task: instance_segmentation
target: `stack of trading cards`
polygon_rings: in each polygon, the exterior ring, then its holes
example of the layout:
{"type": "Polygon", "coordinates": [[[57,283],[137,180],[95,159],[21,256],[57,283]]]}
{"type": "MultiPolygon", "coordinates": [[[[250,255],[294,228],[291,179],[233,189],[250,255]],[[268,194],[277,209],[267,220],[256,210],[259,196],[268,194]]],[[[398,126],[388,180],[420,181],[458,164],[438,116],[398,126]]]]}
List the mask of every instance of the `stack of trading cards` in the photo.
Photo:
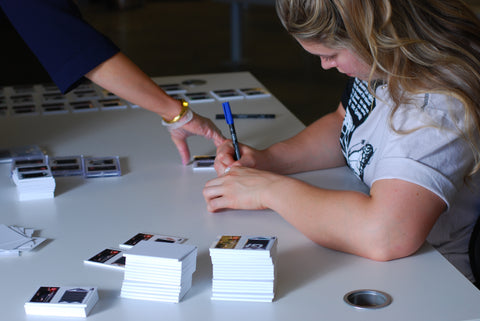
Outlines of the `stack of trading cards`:
{"type": "Polygon", "coordinates": [[[277,241],[277,237],[236,236],[222,235],[217,238],[210,248],[210,254],[213,266],[212,295],[212,300],[245,301],[270,302],[275,298],[276,281],[277,241]]]}
{"type": "Polygon", "coordinates": [[[96,287],[82,287],[60,286],[41,286],[35,293],[28,302],[25,303],[24,307],[27,315],[57,316],[68,317],[86,317],[92,309],[98,300],[98,291],[96,287]]]}
{"type": "Polygon", "coordinates": [[[32,229],[16,226],[8,226],[0,223],[0,256],[18,256],[23,251],[30,251],[47,239],[38,237],[33,237],[34,230],[32,229]]]}
{"type": "Polygon", "coordinates": [[[54,198],[55,180],[44,156],[38,156],[40,157],[15,158],[12,162],[12,178],[17,187],[18,194],[20,200],[27,200],[51,198],[54,198]]]}
{"type": "Polygon", "coordinates": [[[126,260],[124,279],[121,290],[121,297],[128,298],[168,302],[178,303],[191,287],[192,283],[192,275],[196,269],[197,246],[174,243],[155,242],[141,241],[127,252],[124,253],[126,260]]]}

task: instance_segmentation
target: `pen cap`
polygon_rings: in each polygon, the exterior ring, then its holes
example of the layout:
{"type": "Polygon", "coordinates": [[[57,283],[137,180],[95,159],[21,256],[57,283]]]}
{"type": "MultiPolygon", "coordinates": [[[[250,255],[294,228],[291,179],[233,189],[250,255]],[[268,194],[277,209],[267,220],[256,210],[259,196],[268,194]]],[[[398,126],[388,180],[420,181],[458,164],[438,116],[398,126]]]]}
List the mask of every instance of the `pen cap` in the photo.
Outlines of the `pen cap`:
{"type": "Polygon", "coordinates": [[[232,125],[233,123],[233,118],[232,116],[230,107],[229,102],[224,102],[222,105],[224,111],[226,122],[228,125],[232,125]]]}

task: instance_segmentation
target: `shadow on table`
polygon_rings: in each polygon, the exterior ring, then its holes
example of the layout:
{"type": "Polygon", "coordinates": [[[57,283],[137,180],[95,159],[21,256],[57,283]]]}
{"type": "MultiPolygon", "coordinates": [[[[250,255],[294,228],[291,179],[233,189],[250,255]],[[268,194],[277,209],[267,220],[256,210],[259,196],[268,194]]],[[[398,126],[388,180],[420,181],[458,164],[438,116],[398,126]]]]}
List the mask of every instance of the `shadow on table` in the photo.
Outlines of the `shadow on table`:
{"type": "Polygon", "coordinates": [[[341,267],[344,261],[348,261],[348,255],[319,246],[304,246],[290,249],[280,254],[278,263],[277,286],[278,286],[276,296],[277,300],[302,287],[311,283],[316,279],[324,277],[330,272],[341,267]],[[326,251],[330,252],[334,256],[321,254],[326,251]]]}

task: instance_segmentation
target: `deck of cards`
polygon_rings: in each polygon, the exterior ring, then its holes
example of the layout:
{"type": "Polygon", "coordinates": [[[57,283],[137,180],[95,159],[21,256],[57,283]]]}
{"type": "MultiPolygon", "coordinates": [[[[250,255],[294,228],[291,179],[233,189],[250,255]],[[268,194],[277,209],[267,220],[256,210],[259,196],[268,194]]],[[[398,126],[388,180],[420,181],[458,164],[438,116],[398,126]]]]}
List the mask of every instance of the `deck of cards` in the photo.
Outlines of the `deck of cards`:
{"type": "Polygon", "coordinates": [[[126,298],[147,300],[178,303],[192,286],[192,275],[196,269],[197,246],[173,243],[141,241],[131,249],[124,253],[126,260],[124,279],[121,290],[121,297],[126,298]]]}
{"type": "Polygon", "coordinates": [[[19,200],[31,200],[53,198],[56,185],[55,180],[44,156],[41,156],[33,158],[15,158],[12,162],[12,169],[11,173],[13,182],[17,185],[17,189],[19,200]]]}
{"type": "Polygon", "coordinates": [[[98,292],[96,287],[82,287],[60,286],[41,286],[35,293],[28,302],[25,303],[24,307],[27,315],[57,316],[68,317],[86,317],[92,309],[98,300],[98,292]]]}
{"type": "Polygon", "coordinates": [[[33,237],[34,230],[32,229],[15,226],[8,226],[0,223],[0,256],[18,256],[23,251],[30,251],[47,239],[38,237],[33,237]]]}
{"type": "Polygon", "coordinates": [[[212,300],[242,301],[267,302],[272,302],[275,296],[276,282],[277,241],[277,237],[239,236],[235,236],[223,235],[218,237],[209,249],[213,267],[212,294],[212,300]]]}

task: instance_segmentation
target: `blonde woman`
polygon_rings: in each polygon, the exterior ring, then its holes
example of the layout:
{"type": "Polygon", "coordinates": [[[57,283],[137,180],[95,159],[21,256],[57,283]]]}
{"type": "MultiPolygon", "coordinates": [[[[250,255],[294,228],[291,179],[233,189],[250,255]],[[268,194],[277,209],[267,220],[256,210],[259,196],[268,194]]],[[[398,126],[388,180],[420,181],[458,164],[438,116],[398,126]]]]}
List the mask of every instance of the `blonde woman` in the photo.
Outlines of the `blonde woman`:
{"type": "Polygon", "coordinates": [[[229,140],[218,148],[215,166],[219,177],[208,182],[203,190],[208,210],[215,212],[225,208],[274,210],[311,239],[320,245],[380,261],[391,260],[411,255],[427,240],[471,280],[475,282],[468,259],[468,242],[479,213],[480,193],[478,184],[480,113],[480,22],[463,2],[456,0],[277,0],[277,12],[285,28],[307,52],[320,57],[323,69],[333,68],[351,77],[338,108],[315,122],[294,137],[261,150],[241,145],[242,159],[233,161],[233,148],[229,140]],[[335,191],[316,187],[284,175],[293,173],[334,167],[348,165],[354,173],[370,187],[369,195],[353,191],[335,191]]]}

